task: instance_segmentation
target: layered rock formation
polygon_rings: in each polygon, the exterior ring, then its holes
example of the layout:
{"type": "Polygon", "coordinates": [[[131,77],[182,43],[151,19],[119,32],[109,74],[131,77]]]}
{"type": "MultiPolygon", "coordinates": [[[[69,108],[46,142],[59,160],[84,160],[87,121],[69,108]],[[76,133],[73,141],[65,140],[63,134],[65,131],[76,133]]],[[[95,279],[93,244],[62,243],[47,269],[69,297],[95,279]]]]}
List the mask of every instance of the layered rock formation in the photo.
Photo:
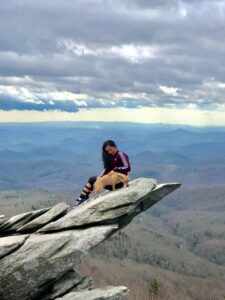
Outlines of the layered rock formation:
{"type": "Polygon", "coordinates": [[[170,183],[158,184],[154,178],[139,178],[130,182],[130,186],[113,191],[107,191],[101,194],[96,200],[92,198],[75,208],[70,208],[66,203],[60,203],[51,208],[47,208],[18,215],[8,219],[1,215],[0,222],[0,300],[16,300],[37,299],[41,300],[60,299],[70,300],[85,299],[102,299],[119,300],[125,299],[129,291],[127,287],[122,286],[116,287],[110,286],[103,288],[94,288],[89,277],[81,277],[75,268],[85,257],[91,249],[128,224],[136,215],[149,208],[181,185],[180,183],[170,183]]]}

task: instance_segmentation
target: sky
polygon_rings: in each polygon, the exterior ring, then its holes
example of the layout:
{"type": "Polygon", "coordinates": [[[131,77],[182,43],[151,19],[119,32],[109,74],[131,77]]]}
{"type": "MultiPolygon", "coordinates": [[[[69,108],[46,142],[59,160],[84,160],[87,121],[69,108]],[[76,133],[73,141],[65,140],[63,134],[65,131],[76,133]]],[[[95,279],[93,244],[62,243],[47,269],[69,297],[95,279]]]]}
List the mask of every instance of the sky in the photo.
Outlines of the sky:
{"type": "Polygon", "coordinates": [[[209,0],[169,0],[48,0],[44,1],[10,0],[0,0],[0,122],[22,122],[67,120],[76,121],[130,121],[148,123],[162,123],[198,125],[225,125],[225,1],[209,0]]]}

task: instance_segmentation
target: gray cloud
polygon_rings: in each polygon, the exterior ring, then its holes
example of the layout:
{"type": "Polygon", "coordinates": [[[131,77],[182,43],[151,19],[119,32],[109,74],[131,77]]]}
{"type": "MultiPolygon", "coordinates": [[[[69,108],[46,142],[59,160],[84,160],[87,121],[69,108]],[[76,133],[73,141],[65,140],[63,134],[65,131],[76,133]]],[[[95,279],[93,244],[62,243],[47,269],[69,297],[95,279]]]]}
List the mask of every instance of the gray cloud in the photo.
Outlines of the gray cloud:
{"type": "Polygon", "coordinates": [[[68,112],[75,112],[79,110],[77,109],[72,101],[52,101],[51,100],[52,104],[50,104],[50,101],[43,99],[41,101],[34,103],[36,102],[27,102],[16,99],[10,95],[6,94],[1,94],[0,97],[0,109],[7,111],[14,110],[30,110],[43,111],[56,110],[68,112]]]}
{"type": "Polygon", "coordinates": [[[193,104],[200,108],[217,109],[223,102],[223,97],[225,78],[225,71],[222,63],[225,58],[225,41],[224,37],[225,11],[224,1],[194,1],[130,0],[80,0],[74,1],[50,0],[45,3],[38,1],[13,0],[9,1],[3,0],[0,5],[0,71],[0,109],[34,109],[39,110],[52,109],[53,93],[74,93],[74,99],[59,99],[55,107],[61,110],[70,111],[78,111],[81,106],[95,107],[104,106],[108,107],[123,106],[129,107],[146,106],[183,106],[193,104]],[[33,103],[25,102],[23,97],[19,95],[20,88],[25,89],[24,95],[29,94],[33,103]],[[79,103],[78,93],[86,95],[85,103],[79,103]],[[171,92],[170,87],[177,88],[176,96],[171,92]],[[16,97],[12,90],[17,87],[16,97]],[[164,85],[169,89],[159,89],[164,85]],[[42,105],[38,104],[42,100],[42,105]]]}

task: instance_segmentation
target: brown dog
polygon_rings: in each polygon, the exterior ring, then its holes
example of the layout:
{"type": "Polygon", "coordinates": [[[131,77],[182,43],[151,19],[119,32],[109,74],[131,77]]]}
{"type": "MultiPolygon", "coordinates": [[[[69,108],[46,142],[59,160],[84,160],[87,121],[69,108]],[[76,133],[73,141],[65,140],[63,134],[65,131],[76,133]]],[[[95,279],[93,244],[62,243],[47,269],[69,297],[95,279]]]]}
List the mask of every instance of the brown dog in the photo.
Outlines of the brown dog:
{"type": "Polygon", "coordinates": [[[128,188],[129,184],[129,178],[127,175],[117,172],[110,172],[110,173],[105,175],[101,177],[97,177],[97,178],[93,186],[94,198],[95,200],[97,196],[97,192],[98,192],[102,191],[105,185],[112,185],[113,192],[114,191],[116,190],[115,185],[120,182],[123,182],[128,188]]]}

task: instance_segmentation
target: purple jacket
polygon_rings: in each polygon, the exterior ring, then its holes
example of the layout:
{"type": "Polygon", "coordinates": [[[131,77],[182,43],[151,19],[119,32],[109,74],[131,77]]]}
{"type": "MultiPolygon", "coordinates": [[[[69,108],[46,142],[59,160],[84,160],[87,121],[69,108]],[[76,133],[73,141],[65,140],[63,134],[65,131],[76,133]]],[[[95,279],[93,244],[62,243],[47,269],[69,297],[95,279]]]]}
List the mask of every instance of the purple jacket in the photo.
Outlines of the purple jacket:
{"type": "Polygon", "coordinates": [[[111,163],[111,167],[107,171],[105,168],[99,176],[101,177],[113,170],[124,174],[127,175],[131,170],[131,168],[129,158],[127,154],[121,151],[117,150],[117,152],[112,156],[111,163]]]}

